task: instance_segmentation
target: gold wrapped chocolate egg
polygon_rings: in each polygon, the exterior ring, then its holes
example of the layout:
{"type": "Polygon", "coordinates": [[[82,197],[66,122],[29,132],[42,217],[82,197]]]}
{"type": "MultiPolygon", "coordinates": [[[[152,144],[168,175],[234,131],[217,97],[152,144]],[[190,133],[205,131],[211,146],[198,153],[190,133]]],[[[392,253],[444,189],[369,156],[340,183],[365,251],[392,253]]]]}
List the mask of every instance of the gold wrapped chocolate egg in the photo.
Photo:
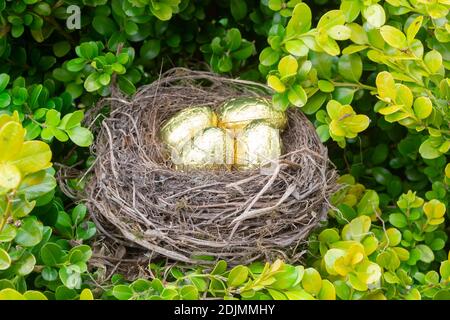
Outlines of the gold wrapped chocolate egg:
{"type": "Polygon", "coordinates": [[[248,169],[263,166],[279,158],[282,151],[282,142],[280,136],[280,130],[272,126],[267,121],[259,120],[251,123],[243,129],[241,133],[236,136],[235,165],[240,169],[248,169]]]}
{"type": "Polygon", "coordinates": [[[208,127],[213,127],[217,125],[217,117],[210,107],[203,106],[201,107],[193,107],[184,109],[176,114],[163,125],[160,131],[160,136],[163,142],[170,148],[175,149],[171,151],[180,151],[183,145],[199,132],[208,127]]]}
{"type": "Polygon", "coordinates": [[[281,130],[285,128],[287,123],[287,118],[284,112],[275,110],[272,105],[271,102],[266,99],[257,97],[240,97],[229,100],[222,105],[218,113],[219,126],[225,128],[237,130],[242,129],[251,122],[255,120],[265,120],[273,127],[281,130]]]}
{"type": "Polygon", "coordinates": [[[226,130],[215,127],[211,127],[203,130],[196,135],[193,140],[188,142],[184,145],[179,159],[172,159],[177,166],[177,169],[185,170],[194,168],[198,169],[205,168],[217,168],[223,166],[230,168],[234,161],[234,139],[226,130]]]}

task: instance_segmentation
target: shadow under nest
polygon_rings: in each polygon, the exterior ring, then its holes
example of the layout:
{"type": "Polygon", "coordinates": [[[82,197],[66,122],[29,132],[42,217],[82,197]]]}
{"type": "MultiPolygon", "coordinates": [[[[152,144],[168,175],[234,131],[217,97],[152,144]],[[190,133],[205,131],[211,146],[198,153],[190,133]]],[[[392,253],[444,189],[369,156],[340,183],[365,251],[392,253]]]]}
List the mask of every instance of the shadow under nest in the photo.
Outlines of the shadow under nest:
{"type": "Polygon", "coordinates": [[[247,81],[224,78],[211,73],[175,68],[165,73],[154,83],[141,87],[130,100],[117,95],[103,100],[98,107],[108,105],[112,110],[96,129],[96,139],[91,149],[97,160],[88,172],[82,173],[87,181],[83,194],[74,195],[66,186],[65,190],[86,203],[100,234],[95,244],[93,264],[113,267],[132,277],[145,275],[145,267],[157,257],[188,264],[209,265],[222,258],[232,265],[250,263],[258,259],[271,260],[282,258],[289,262],[298,261],[304,252],[302,245],[313,228],[325,219],[330,205],[327,199],[337,188],[336,182],[337,174],[328,159],[327,152],[308,119],[297,109],[288,110],[288,126],[282,134],[284,152],[274,170],[269,173],[259,170],[212,170],[183,172],[174,170],[171,162],[165,157],[164,146],[158,138],[161,123],[179,110],[192,106],[209,106],[215,110],[228,98],[242,96],[266,96],[270,93],[264,85],[247,81]]]}

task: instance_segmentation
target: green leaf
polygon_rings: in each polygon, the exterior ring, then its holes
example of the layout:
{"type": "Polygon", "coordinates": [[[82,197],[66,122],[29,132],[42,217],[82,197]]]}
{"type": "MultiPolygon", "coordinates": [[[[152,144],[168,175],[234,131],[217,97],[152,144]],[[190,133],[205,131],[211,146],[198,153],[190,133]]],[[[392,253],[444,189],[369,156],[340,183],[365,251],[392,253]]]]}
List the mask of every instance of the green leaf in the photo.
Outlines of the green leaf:
{"type": "Polygon", "coordinates": [[[312,97],[308,98],[307,103],[302,107],[302,111],[306,114],[310,115],[315,113],[324,103],[327,99],[328,95],[324,93],[320,92],[315,93],[312,97]]]}
{"type": "Polygon", "coordinates": [[[227,264],[226,261],[222,260],[221,260],[217,262],[217,263],[211,272],[212,275],[221,275],[226,272],[227,268],[227,264]]]}
{"type": "Polygon", "coordinates": [[[395,48],[400,49],[407,47],[407,45],[406,36],[401,31],[394,27],[387,25],[385,25],[380,28],[380,32],[384,40],[391,46],[395,48]]]}
{"type": "Polygon", "coordinates": [[[295,105],[297,107],[302,107],[306,104],[307,100],[307,95],[305,91],[302,87],[301,85],[295,84],[289,89],[288,94],[288,98],[291,104],[295,105]]]}
{"type": "Polygon", "coordinates": [[[325,80],[319,80],[318,82],[318,86],[320,90],[321,91],[326,93],[333,92],[335,88],[332,82],[325,80]]]}
{"type": "Polygon", "coordinates": [[[408,223],[405,215],[401,213],[394,213],[389,215],[389,221],[393,226],[398,228],[402,228],[406,227],[408,223]]]}
{"type": "Polygon", "coordinates": [[[435,144],[433,140],[434,139],[429,138],[422,143],[419,148],[419,152],[421,156],[425,159],[434,159],[438,157],[442,154],[438,149],[435,144]]]}
{"type": "Polygon", "coordinates": [[[79,57],[89,60],[92,60],[99,55],[99,49],[97,45],[94,41],[89,41],[91,42],[84,42],[79,45],[76,49],[76,51],[79,57]]]}
{"type": "Polygon", "coordinates": [[[302,40],[296,39],[292,40],[286,41],[285,46],[286,50],[291,54],[298,57],[303,57],[307,55],[309,51],[309,49],[302,40]]]}
{"type": "Polygon", "coordinates": [[[199,294],[198,290],[195,286],[191,285],[185,285],[187,286],[183,286],[180,291],[180,295],[183,300],[198,300],[199,298],[199,294]]]}
{"type": "Polygon", "coordinates": [[[236,50],[237,49],[241,46],[241,40],[242,42],[241,34],[238,29],[234,28],[228,30],[226,35],[225,36],[225,40],[227,44],[228,49],[232,51],[236,50]]]}
{"type": "Polygon", "coordinates": [[[237,287],[241,285],[247,280],[248,276],[248,268],[244,266],[240,265],[238,265],[231,270],[228,276],[227,283],[229,287],[237,287]]]}
{"type": "Polygon", "coordinates": [[[254,51],[254,44],[246,40],[242,40],[241,45],[239,48],[231,53],[231,57],[238,60],[244,60],[248,58],[252,55],[254,51]]]}
{"type": "Polygon", "coordinates": [[[13,240],[15,238],[16,234],[16,227],[10,224],[6,224],[0,232],[0,242],[9,242],[13,240]]]}
{"type": "Polygon", "coordinates": [[[279,52],[278,52],[274,50],[270,47],[267,47],[261,51],[261,53],[259,57],[260,63],[265,66],[271,66],[278,62],[280,56],[279,52]]]}
{"type": "Polygon", "coordinates": [[[11,99],[10,95],[6,92],[2,92],[1,94],[0,92],[0,108],[5,108],[10,105],[11,99]]]}
{"type": "Polygon", "coordinates": [[[16,237],[15,242],[19,245],[26,247],[32,247],[36,245],[41,241],[43,233],[43,227],[42,223],[38,221],[36,217],[28,217],[23,219],[20,228],[18,228],[16,237]]]}
{"type": "Polygon", "coordinates": [[[62,282],[67,288],[72,289],[79,289],[81,285],[81,276],[77,266],[75,265],[70,265],[68,266],[64,266],[60,268],[59,272],[59,276],[62,282]]]}
{"type": "Polygon", "coordinates": [[[435,259],[433,251],[426,245],[422,244],[420,244],[416,246],[416,249],[419,250],[420,254],[420,260],[426,263],[430,263],[435,259]]]}
{"type": "Polygon", "coordinates": [[[282,9],[282,6],[283,4],[282,0],[269,0],[268,2],[268,6],[271,10],[276,11],[278,11],[282,9]]]}
{"type": "Polygon", "coordinates": [[[372,215],[378,207],[379,205],[379,198],[377,193],[373,190],[367,190],[364,195],[361,199],[357,206],[357,210],[359,215],[372,215]]]}
{"type": "Polygon", "coordinates": [[[11,264],[11,259],[8,253],[4,249],[0,248],[0,270],[5,270],[9,268],[11,264]]]}
{"type": "Polygon", "coordinates": [[[236,21],[242,20],[247,14],[247,5],[245,1],[239,0],[231,0],[230,5],[231,13],[233,17],[236,21]]]}
{"type": "Polygon", "coordinates": [[[160,40],[155,39],[151,39],[144,42],[140,49],[140,55],[143,59],[147,59],[150,60],[155,58],[159,55],[160,51],[160,40]]]}
{"type": "Polygon", "coordinates": [[[231,71],[233,66],[232,60],[228,55],[224,55],[219,59],[218,64],[219,71],[225,73],[231,71]]]}
{"type": "Polygon", "coordinates": [[[72,141],[79,146],[83,147],[87,147],[91,145],[93,141],[93,134],[86,128],[81,127],[77,126],[66,131],[72,141]]]}
{"type": "Polygon", "coordinates": [[[150,10],[154,16],[155,15],[159,20],[166,21],[171,19],[172,15],[172,11],[171,7],[167,4],[162,2],[151,2],[150,6],[150,10]]]}
{"type": "Polygon", "coordinates": [[[5,73],[1,73],[0,76],[0,92],[4,91],[8,84],[10,80],[10,76],[9,75],[5,73]]]}
{"type": "Polygon", "coordinates": [[[62,57],[66,55],[71,50],[71,46],[69,42],[67,41],[61,41],[53,44],[52,48],[54,53],[56,57],[62,57]]]}
{"type": "Polygon", "coordinates": [[[344,13],[347,22],[351,22],[355,20],[358,16],[360,12],[363,7],[362,2],[358,1],[348,0],[343,0],[340,6],[340,10],[344,13]]]}
{"type": "Polygon", "coordinates": [[[354,82],[358,82],[362,74],[363,67],[361,57],[357,54],[352,54],[350,55],[342,55],[339,59],[338,66],[338,70],[341,76],[345,79],[354,82]]]}
{"type": "Polygon", "coordinates": [[[321,125],[315,129],[321,141],[322,142],[326,142],[330,137],[329,129],[328,125],[324,124],[325,125],[321,125]]]}
{"type": "Polygon", "coordinates": [[[20,276],[25,276],[31,273],[33,270],[35,266],[36,262],[34,255],[27,251],[25,251],[22,255],[18,261],[15,261],[14,266],[15,273],[20,276]]]}
{"type": "Polygon", "coordinates": [[[93,73],[91,73],[85,80],[84,85],[85,89],[89,92],[93,92],[99,90],[102,86],[102,85],[99,80],[99,78],[100,74],[95,72],[93,73]]]}
{"type": "Polygon", "coordinates": [[[68,61],[66,65],[67,70],[71,71],[72,72],[78,72],[84,69],[85,66],[87,62],[85,58],[80,57],[68,61]]]}
{"type": "Polygon", "coordinates": [[[49,242],[43,245],[40,251],[40,257],[43,263],[47,266],[56,266],[61,263],[62,263],[65,257],[65,253],[64,252],[58,244],[51,242],[49,242]]]}
{"type": "Polygon", "coordinates": [[[123,76],[118,76],[118,84],[121,91],[128,95],[131,95],[135,93],[136,92],[136,88],[134,85],[127,77],[123,76]]]}

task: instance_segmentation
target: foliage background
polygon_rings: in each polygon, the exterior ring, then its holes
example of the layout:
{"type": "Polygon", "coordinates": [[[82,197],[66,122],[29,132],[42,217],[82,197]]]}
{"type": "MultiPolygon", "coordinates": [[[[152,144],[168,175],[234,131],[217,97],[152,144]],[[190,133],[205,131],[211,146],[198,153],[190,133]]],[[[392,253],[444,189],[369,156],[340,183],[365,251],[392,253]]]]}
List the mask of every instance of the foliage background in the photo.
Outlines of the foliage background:
{"type": "MultiPolygon", "coordinates": [[[[0,298],[33,299],[193,299],[213,297],[236,299],[450,299],[449,216],[448,212],[450,173],[448,154],[450,147],[449,108],[450,26],[448,22],[450,4],[449,0],[345,0],[341,1],[225,0],[82,0],[65,1],[45,0],[0,0],[0,298]],[[65,166],[88,168],[94,160],[87,147],[94,141],[92,134],[83,122],[84,114],[100,98],[111,94],[111,85],[115,85],[126,94],[132,94],[138,86],[155,80],[161,71],[173,66],[208,68],[230,76],[265,82],[274,89],[273,103],[279,108],[300,108],[315,124],[319,135],[329,149],[331,158],[342,174],[341,182],[347,186],[332,198],[335,207],[327,224],[310,237],[307,257],[302,265],[292,266],[279,261],[262,262],[230,269],[222,260],[212,270],[189,266],[177,267],[156,263],[149,266],[153,276],[151,280],[140,279],[130,283],[117,274],[100,286],[96,280],[102,277],[102,268],[87,270],[92,253],[89,243],[97,231],[83,205],[71,203],[56,186],[55,172],[65,166]],[[65,24],[73,12],[73,5],[80,9],[80,29],[70,30],[65,24]]],[[[83,181],[72,180],[72,188],[83,188],[83,181]]]]}

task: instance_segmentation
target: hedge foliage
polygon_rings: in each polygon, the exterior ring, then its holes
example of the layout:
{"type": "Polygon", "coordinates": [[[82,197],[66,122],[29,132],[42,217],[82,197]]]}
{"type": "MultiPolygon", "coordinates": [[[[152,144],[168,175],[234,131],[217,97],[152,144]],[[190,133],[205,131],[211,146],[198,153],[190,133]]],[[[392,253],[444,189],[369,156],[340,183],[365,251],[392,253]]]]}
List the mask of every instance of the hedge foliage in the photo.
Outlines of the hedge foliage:
{"type": "MultiPolygon", "coordinates": [[[[0,0],[0,299],[195,299],[213,297],[228,299],[450,299],[449,213],[450,85],[450,47],[449,0],[319,0],[302,2],[298,0],[111,0],[0,0]],[[194,266],[181,268],[157,263],[149,265],[155,279],[127,282],[119,273],[113,276],[109,284],[99,287],[95,281],[103,269],[87,270],[92,251],[89,245],[96,232],[83,204],[73,204],[56,186],[55,173],[63,166],[89,167],[94,160],[87,147],[93,142],[93,135],[83,122],[85,112],[100,98],[110,95],[112,84],[129,96],[140,86],[157,78],[161,70],[175,66],[206,67],[230,76],[267,83],[274,90],[273,103],[279,109],[298,108],[310,117],[341,175],[344,188],[333,196],[328,222],[310,236],[307,256],[303,265],[289,265],[280,260],[230,268],[221,260],[212,270],[194,266]]],[[[72,188],[83,188],[82,181],[72,180],[72,188]]]]}

